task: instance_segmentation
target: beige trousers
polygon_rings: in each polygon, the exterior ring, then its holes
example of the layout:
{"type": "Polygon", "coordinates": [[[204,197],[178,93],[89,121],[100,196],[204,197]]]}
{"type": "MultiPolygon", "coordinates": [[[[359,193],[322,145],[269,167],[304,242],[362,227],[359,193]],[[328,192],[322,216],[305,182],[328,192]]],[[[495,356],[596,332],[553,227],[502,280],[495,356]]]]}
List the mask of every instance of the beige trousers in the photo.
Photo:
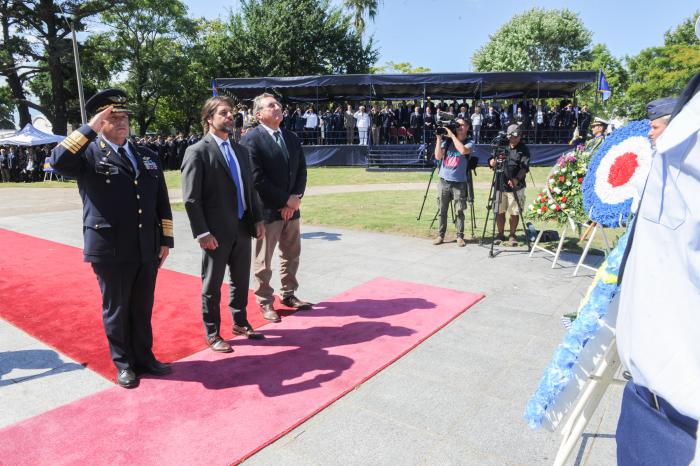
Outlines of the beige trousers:
{"type": "Polygon", "coordinates": [[[261,240],[256,240],[255,251],[254,276],[254,292],[256,296],[256,300],[260,305],[273,304],[274,300],[274,290],[269,283],[272,275],[271,263],[275,248],[279,245],[279,254],[281,289],[280,293],[283,298],[293,294],[299,288],[296,276],[298,270],[301,247],[300,228],[300,221],[297,219],[288,221],[281,220],[265,224],[265,237],[261,240]]]}

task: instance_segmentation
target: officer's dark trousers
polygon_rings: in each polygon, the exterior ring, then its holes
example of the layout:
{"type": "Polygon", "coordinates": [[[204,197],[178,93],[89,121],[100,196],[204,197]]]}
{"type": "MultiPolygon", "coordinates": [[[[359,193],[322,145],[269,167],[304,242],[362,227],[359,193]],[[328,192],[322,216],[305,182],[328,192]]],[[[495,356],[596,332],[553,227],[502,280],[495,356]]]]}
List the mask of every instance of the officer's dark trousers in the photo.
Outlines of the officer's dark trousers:
{"type": "Polygon", "coordinates": [[[92,263],[92,267],[97,277],[102,294],[103,306],[103,322],[109,345],[112,359],[118,369],[150,364],[154,359],[152,351],[152,335],[151,318],[154,299],[153,295],[157,272],[157,262],[113,264],[92,263]]]}
{"type": "Polygon", "coordinates": [[[229,309],[236,324],[243,326],[250,325],[247,320],[246,305],[247,307],[250,276],[251,250],[251,238],[243,222],[239,222],[238,233],[231,238],[217,238],[219,245],[215,250],[202,249],[202,315],[207,339],[219,335],[221,319],[220,314],[221,288],[227,265],[230,273],[229,292],[229,309]]]}
{"type": "Polygon", "coordinates": [[[616,433],[618,466],[687,466],[692,459],[695,449],[698,421],[678,413],[668,402],[657,396],[658,409],[649,389],[629,381],[624,390],[620,415],[616,433]]]}

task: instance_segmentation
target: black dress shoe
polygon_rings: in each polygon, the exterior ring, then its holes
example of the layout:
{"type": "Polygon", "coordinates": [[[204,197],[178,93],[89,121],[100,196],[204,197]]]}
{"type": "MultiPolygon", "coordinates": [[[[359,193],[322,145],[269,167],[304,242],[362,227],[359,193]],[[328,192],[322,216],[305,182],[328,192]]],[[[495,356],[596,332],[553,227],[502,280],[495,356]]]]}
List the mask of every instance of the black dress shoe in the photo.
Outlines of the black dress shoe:
{"type": "Polygon", "coordinates": [[[285,297],[280,301],[282,305],[299,310],[307,310],[312,308],[312,303],[301,300],[294,295],[290,295],[285,297]]]}
{"type": "Polygon", "coordinates": [[[117,373],[116,381],[119,386],[126,388],[135,388],[138,384],[138,379],[134,371],[129,368],[124,369],[119,369],[117,373]]]}
{"type": "Polygon", "coordinates": [[[250,325],[246,326],[243,326],[235,324],[232,327],[232,331],[234,335],[238,335],[245,336],[249,339],[265,339],[264,335],[260,333],[255,331],[250,325]]]}
{"type": "Polygon", "coordinates": [[[164,363],[155,360],[147,365],[139,366],[137,370],[141,373],[146,373],[159,376],[170,374],[172,372],[172,368],[170,364],[164,363]]]}

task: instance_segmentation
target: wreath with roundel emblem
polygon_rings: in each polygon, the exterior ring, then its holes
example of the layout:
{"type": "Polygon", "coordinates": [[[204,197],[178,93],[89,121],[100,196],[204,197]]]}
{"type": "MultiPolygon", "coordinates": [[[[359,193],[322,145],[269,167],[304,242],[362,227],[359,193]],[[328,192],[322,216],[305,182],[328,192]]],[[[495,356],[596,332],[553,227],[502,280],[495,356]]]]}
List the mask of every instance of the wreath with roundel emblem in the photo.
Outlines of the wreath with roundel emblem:
{"type": "Polygon", "coordinates": [[[627,126],[615,131],[601,144],[591,160],[582,187],[584,208],[590,219],[606,227],[617,227],[624,226],[631,211],[633,201],[639,201],[650,167],[653,150],[650,140],[647,135],[650,129],[650,120],[631,121],[627,126]]]}

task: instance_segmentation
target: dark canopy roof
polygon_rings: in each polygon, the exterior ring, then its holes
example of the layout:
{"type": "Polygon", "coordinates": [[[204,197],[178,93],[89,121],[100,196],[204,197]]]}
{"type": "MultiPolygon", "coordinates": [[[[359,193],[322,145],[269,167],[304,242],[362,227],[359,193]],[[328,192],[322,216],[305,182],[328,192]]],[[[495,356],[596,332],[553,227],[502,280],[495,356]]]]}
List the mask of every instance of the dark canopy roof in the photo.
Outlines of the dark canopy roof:
{"type": "Polygon", "coordinates": [[[376,99],[419,98],[424,95],[436,98],[493,98],[498,97],[505,98],[525,95],[529,97],[571,97],[578,90],[596,82],[597,76],[596,71],[576,71],[572,72],[513,72],[388,74],[304,76],[298,77],[230,78],[216,78],[216,87],[242,99],[250,99],[264,91],[272,92],[290,100],[315,100],[340,99],[357,100],[376,99]]]}

